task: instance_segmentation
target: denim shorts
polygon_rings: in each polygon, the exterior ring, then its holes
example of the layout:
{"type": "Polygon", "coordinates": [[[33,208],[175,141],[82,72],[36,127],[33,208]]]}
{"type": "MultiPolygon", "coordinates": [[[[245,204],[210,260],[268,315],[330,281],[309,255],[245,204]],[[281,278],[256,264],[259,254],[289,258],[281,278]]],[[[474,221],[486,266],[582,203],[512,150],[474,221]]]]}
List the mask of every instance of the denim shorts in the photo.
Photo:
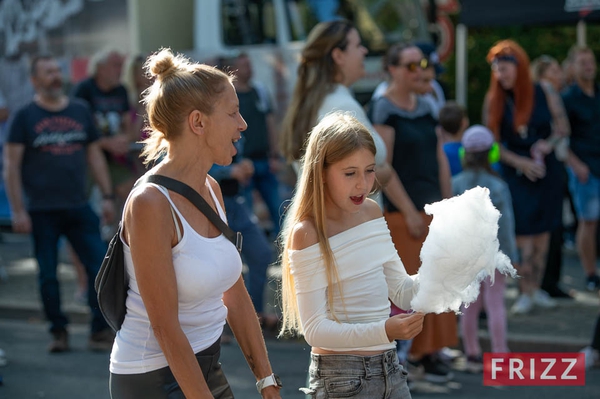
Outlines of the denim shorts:
{"type": "Polygon", "coordinates": [[[578,219],[588,221],[598,220],[600,217],[600,179],[590,173],[587,183],[581,183],[577,178],[571,168],[567,168],[569,179],[569,189],[573,199],[573,202],[578,219]]]}
{"type": "Polygon", "coordinates": [[[325,355],[311,354],[311,362],[309,370],[309,388],[300,388],[302,392],[315,399],[336,398],[383,399],[410,399],[411,395],[407,383],[407,373],[400,364],[395,348],[378,355],[366,356],[339,354],[325,355]]]}

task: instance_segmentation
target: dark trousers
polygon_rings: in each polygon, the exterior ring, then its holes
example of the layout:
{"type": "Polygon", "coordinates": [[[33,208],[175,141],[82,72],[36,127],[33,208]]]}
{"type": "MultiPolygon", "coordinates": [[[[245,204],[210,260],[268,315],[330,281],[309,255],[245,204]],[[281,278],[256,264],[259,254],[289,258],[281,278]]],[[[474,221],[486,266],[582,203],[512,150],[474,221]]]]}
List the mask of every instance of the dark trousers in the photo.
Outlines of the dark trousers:
{"type": "Polygon", "coordinates": [[[30,211],[34,249],[39,269],[39,288],[45,314],[51,324],[50,331],[54,332],[64,329],[68,322],[66,315],[61,310],[59,283],[57,277],[58,253],[58,244],[60,236],[66,236],[71,245],[85,267],[88,279],[88,302],[92,314],[91,329],[92,333],[108,328],[107,324],[99,309],[94,284],[95,279],[107,249],[106,243],[102,241],[100,234],[99,219],[88,205],[76,208],[63,210],[41,211],[30,211]]]}
{"type": "Polygon", "coordinates": [[[545,272],[542,280],[541,287],[545,291],[550,292],[557,289],[560,281],[561,273],[563,250],[562,252],[563,242],[563,227],[562,224],[557,228],[551,232],[545,272]]]}
{"type": "Polygon", "coordinates": [[[256,216],[248,211],[243,195],[237,196],[224,196],[224,202],[229,226],[235,231],[241,232],[243,236],[243,244],[241,254],[244,261],[248,267],[248,271],[245,281],[248,292],[255,308],[256,312],[262,313],[264,309],[264,294],[267,281],[267,268],[273,262],[274,250],[263,232],[258,225],[256,216]]]}
{"type": "Polygon", "coordinates": [[[271,236],[275,240],[278,236],[280,231],[282,219],[282,213],[281,206],[283,202],[279,190],[279,182],[276,176],[271,172],[268,159],[253,159],[254,170],[254,174],[248,185],[243,188],[246,204],[251,213],[253,210],[253,190],[257,189],[266,205],[272,220],[273,226],[273,231],[271,231],[271,236]]]}
{"type": "MultiPolygon", "coordinates": [[[[149,399],[185,399],[184,394],[168,366],[157,370],[141,374],[115,374],[111,373],[109,382],[111,399],[136,399],[140,398],[149,399]]],[[[224,374],[219,361],[220,353],[220,338],[210,347],[203,351],[196,354],[196,358],[202,370],[206,382],[212,394],[215,399],[230,399],[234,397],[228,382],[224,374]]]]}
{"type": "Polygon", "coordinates": [[[591,346],[595,349],[600,351],[600,315],[596,318],[596,322],[593,334],[591,346]]]}
{"type": "MultiPolygon", "coordinates": [[[[561,215],[561,223],[551,232],[545,272],[541,284],[541,289],[542,289],[548,292],[556,291],[559,287],[561,273],[562,263],[565,226],[563,226],[562,217],[561,215]]],[[[560,179],[557,183],[563,185],[563,198],[569,198],[572,207],[572,201],[568,187],[566,170],[561,163],[561,172],[560,179]]]]}

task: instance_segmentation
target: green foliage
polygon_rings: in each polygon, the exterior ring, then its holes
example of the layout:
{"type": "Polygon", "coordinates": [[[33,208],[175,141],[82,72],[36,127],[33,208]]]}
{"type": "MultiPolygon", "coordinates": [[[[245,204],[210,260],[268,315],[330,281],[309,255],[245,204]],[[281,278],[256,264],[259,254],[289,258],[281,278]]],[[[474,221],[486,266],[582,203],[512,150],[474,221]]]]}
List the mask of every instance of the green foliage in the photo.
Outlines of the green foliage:
{"type": "MultiPolygon", "coordinates": [[[[568,26],[519,26],[469,29],[468,36],[468,73],[467,106],[471,123],[481,123],[481,114],[483,99],[488,88],[490,79],[490,68],[485,59],[487,53],[495,42],[505,39],[512,39],[519,43],[528,54],[531,60],[545,54],[554,57],[561,63],[566,57],[571,46],[576,43],[576,28],[573,24],[568,26]]],[[[455,97],[455,59],[454,54],[445,62],[446,72],[441,79],[447,83],[451,91],[450,99],[455,97]]],[[[600,25],[587,24],[587,43],[597,55],[600,54],[600,25]]]]}

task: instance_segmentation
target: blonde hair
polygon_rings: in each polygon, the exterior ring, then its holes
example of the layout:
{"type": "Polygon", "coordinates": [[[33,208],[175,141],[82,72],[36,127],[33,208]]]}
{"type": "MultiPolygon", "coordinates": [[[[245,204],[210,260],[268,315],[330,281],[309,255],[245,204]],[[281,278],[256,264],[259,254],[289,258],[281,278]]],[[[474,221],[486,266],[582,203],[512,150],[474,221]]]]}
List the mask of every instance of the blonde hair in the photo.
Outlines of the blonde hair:
{"type": "Polygon", "coordinates": [[[168,149],[168,143],[180,134],[182,124],[193,109],[208,115],[212,114],[217,99],[226,88],[226,84],[231,84],[233,78],[229,75],[214,67],[203,64],[193,63],[181,54],[174,55],[168,47],[148,57],[144,67],[149,76],[155,78],[153,83],[143,94],[142,100],[146,107],[149,129],[149,137],[143,141],[144,147],[141,156],[146,164],[156,160],[168,149]]]}
{"type": "Polygon", "coordinates": [[[145,57],[140,54],[136,55],[131,55],[127,57],[124,67],[122,71],[121,81],[123,85],[126,89],[128,94],[128,98],[130,103],[136,105],[140,102],[140,94],[136,85],[137,73],[136,69],[139,67],[143,68],[145,61],[145,57]]]}
{"type": "Polygon", "coordinates": [[[317,113],[326,95],[333,91],[340,71],[332,56],[334,48],[345,50],[348,43],[347,38],[348,34],[354,27],[350,22],[343,20],[336,20],[317,24],[311,31],[301,54],[301,58],[294,90],[289,107],[282,123],[281,144],[281,151],[289,162],[300,159],[304,152],[304,148],[308,134],[317,122],[317,113]]]}
{"type": "Polygon", "coordinates": [[[551,66],[553,64],[559,65],[556,59],[548,55],[541,55],[532,61],[530,66],[531,70],[532,78],[534,82],[539,82],[543,77],[546,72],[551,66]]]}
{"type": "MultiPolygon", "coordinates": [[[[349,156],[358,150],[365,148],[375,155],[376,149],[372,136],[368,129],[355,118],[347,113],[335,112],[327,115],[312,130],[302,161],[303,167],[290,207],[287,211],[280,239],[281,247],[282,283],[281,292],[283,316],[281,335],[288,333],[303,333],[300,321],[294,281],[290,268],[290,261],[288,252],[292,242],[292,233],[295,226],[306,219],[312,219],[315,227],[327,277],[328,287],[328,303],[334,320],[339,321],[333,312],[333,286],[339,280],[334,258],[326,232],[325,197],[325,187],[323,176],[327,168],[349,156]]],[[[343,298],[340,286],[340,296],[343,298]]]]}

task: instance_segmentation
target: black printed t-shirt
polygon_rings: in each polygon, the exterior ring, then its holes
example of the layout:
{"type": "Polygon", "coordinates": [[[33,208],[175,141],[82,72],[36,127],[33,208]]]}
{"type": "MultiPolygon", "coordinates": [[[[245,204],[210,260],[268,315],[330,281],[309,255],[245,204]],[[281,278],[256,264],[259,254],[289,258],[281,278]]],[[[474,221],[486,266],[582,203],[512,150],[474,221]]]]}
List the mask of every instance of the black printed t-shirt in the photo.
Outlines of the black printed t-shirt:
{"type": "Polygon", "coordinates": [[[571,128],[570,147],[574,154],[582,160],[587,165],[594,176],[600,177],[600,85],[595,84],[594,89],[594,96],[590,96],[583,92],[577,84],[574,84],[563,93],[563,100],[570,124],[571,128]]]}
{"type": "Polygon", "coordinates": [[[248,127],[246,131],[242,133],[244,146],[243,149],[243,157],[255,160],[267,159],[270,151],[267,122],[267,117],[271,112],[271,106],[266,89],[260,86],[256,86],[245,92],[237,91],[240,113],[247,123],[248,127]]]}
{"type": "Polygon", "coordinates": [[[87,203],[86,187],[87,183],[87,145],[99,138],[92,115],[87,104],[79,100],[71,100],[63,110],[56,112],[47,111],[33,102],[17,111],[9,126],[7,142],[25,144],[25,149],[22,162],[22,179],[25,196],[25,206],[30,211],[37,211],[67,209],[82,206],[87,203]]]}
{"type": "Polygon", "coordinates": [[[110,136],[118,134],[121,126],[122,116],[131,109],[125,87],[121,85],[107,92],[101,91],[91,77],[79,83],[74,92],[74,97],[83,99],[88,103],[93,113],[97,127],[101,135],[110,136]]]}

